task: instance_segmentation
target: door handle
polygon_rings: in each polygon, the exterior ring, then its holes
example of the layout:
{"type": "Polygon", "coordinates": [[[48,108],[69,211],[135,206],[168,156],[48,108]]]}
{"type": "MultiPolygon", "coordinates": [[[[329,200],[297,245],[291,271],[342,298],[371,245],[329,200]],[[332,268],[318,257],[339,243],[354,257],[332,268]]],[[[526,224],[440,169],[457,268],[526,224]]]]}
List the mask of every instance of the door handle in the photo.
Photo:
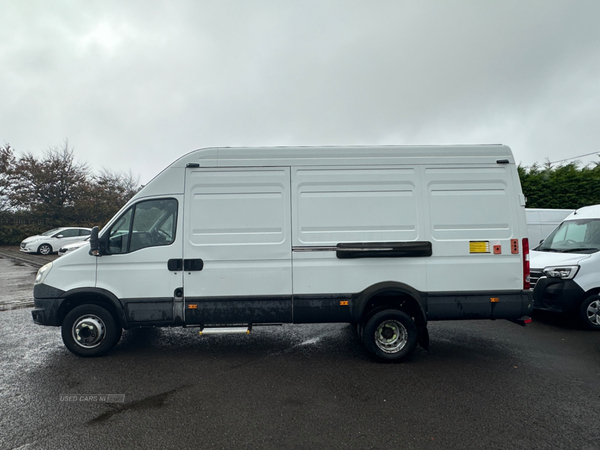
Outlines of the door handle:
{"type": "Polygon", "coordinates": [[[201,259],[185,259],[184,262],[184,270],[187,271],[201,271],[203,268],[203,260],[201,259]]]}
{"type": "Polygon", "coordinates": [[[183,260],[181,259],[170,259],[167,264],[169,272],[170,271],[182,271],[183,265],[183,260]]]}
{"type": "Polygon", "coordinates": [[[182,269],[186,271],[201,271],[203,268],[203,259],[184,259],[186,260],[178,259],[169,259],[167,265],[169,271],[182,271],[182,269]]]}

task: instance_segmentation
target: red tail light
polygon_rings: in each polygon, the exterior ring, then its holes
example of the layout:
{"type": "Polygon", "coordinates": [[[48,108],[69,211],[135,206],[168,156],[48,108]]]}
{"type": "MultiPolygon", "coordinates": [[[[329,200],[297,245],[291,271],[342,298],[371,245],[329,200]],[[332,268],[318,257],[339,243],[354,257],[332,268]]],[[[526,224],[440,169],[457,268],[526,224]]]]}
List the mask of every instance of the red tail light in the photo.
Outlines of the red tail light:
{"type": "Polygon", "coordinates": [[[530,266],[529,245],[528,238],[523,238],[522,242],[523,264],[523,289],[528,291],[531,287],[530,280],[530,266]]]}

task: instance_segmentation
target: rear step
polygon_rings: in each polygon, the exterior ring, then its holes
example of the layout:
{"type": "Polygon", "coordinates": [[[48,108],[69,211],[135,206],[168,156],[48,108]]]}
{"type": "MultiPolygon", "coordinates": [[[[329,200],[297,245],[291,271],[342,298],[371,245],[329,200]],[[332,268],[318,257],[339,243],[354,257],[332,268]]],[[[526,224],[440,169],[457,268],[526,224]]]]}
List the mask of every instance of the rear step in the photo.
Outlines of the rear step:
{"type": "Polygon", "coordinates": [[[200,330],[199,335],[223,334],[250,334],[251,330],[251,326],[233,327],[207,327],[200,330]]]}

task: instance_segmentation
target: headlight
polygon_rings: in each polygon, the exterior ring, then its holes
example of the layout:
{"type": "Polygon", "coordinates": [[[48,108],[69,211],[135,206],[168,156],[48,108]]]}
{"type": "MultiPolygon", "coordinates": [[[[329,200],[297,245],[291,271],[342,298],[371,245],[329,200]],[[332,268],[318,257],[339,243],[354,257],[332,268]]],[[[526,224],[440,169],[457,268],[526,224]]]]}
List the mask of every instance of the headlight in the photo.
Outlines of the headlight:
{"type": "Polygon", "coordinates": [[[40,284],[44,281],[52,267],[53,262],[50,262],[39,269],[36,276],[34,284],[40,284]]]}
{"type": "Polygon", "coordinates": [[[565,280],[569,280],[573,278],[579,270],[579,266],[558,266],[556,267],[546,267],[543,271],[546,276],[552,278],[560,278],[565,280]]]}

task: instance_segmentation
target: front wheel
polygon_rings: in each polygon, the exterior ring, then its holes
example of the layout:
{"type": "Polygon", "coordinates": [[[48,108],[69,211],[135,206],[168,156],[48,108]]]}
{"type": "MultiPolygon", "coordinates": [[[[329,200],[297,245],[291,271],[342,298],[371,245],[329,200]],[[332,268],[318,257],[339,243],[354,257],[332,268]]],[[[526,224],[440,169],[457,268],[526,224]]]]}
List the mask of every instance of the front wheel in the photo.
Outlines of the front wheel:
{"type": "Polygon", "coordinates": [[[393,309],[379,311],[369,319],[363,329],[362,338],[365,346],[375,359],[384,362],[397,362],[407,358],[414,352],[418,341],[418,330],[416,325],[412,318],[405,313],[401,311],[393,309]]]}
{"type": "Polygon", "coordinates": [[[580,320],[586,328],[596,330],[600,330],[600,295],[592,295],[584,300],[580,308],[580,315],[579,313],[580,320]]]}
{"type": "Polygon", "coordinates": [[[47,255],[51,253],[52,251],[52,247],[48,244],[43,244],[38,247],[38,253],[42,255],[47,255]]]}
{"type": "Polygon", "coordinates": [[[118,342],[121,336],[122,329],[117,324],[113,316],[104,308],[98,305],[91,304],[87,304],[76,307],[68,313],[63,321],[61,332],[63,341],[66,347],[73,353],[79,356],[87,357],[103,355],[113,348],[118,342]]]}

